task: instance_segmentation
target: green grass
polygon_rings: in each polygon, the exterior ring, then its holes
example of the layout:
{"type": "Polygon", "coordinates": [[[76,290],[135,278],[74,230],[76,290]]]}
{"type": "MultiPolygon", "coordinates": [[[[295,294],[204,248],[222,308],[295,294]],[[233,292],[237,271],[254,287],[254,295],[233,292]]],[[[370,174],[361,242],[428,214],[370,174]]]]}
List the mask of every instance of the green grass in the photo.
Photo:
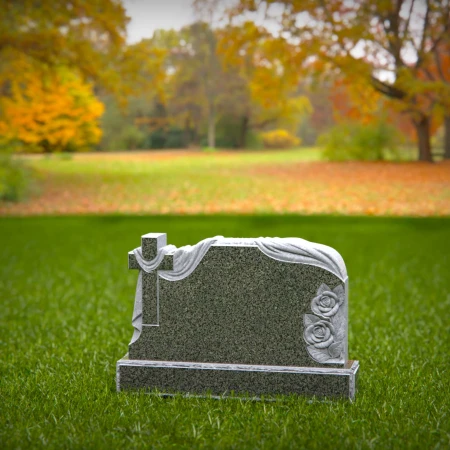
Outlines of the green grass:
{"type": "Polygon", "coordinates": [[[42,156],[38,155],[24,157],[37,174],[39,191],[20,203],[0,202],[0,215],[81,214],[202,214],[244,214],[253,213],[340,214],[365,215],[441,216],[450,214],[450,166],[443,164],[350,162],[330,163],[320,161],[320,148],[302,148],[293,150],[249,151],[219,151],[215,153],[206,153],[199,151],[184,151],[75,154],[68,160],[65,155],[42,156]]]}
{"type": "Polygon", "coordinates": [[[57,213],[67,205],[83,207],[85,212],[90,209],[112,212],[142,212],[147,213],[188,211],[194,207],[196,213],[204,205],[216,203],[215,199],[220,199],[219,205],[225,202],[239,201],[247,199],[251,202],[255,195],[263,192],[268,181],[263,177],[246,173],[253,167],[270,167],[280,165],[288,166],[293,163],[320,160],[321,149],[312,147],[291,150],[249,151],[218,151],[213,153],[177,151],[165,152],[142,152],[82,154],[74,154],[71,159],[62,158],[61,154],[49,155],[35,155],[22,157],[35,169],[41,186],[49,186],[52,194],[42,203],[48,207],[51,213],[57,213]],[[70,201],[63,197],[64,192],[70,192],[70,201]],[[165,210],[169,205],[170,211],[165,210]]]}
{"type": "Polygon", "coordinates": [[[344,217],[257,216],[130,217],[1,218],[0,333],[0,448],[192,448],[197,447],[220,448],[449,448],[450,444],[450,313],[449,265],[450,245],[450,219],[395,219],[344,217]],[[350,358],[360,360],[359,390],[355,403],[344,401],[320,402],[291,396],[275,402],[173,398],[166,399],[144,394],[115,392],[115,362],[126,353],[132,333],[131,321],[136,273],[126,269],[126,252],[139,245],[139,235],[150,231],[168,231],[169,242],[179,245],[193,243],[209,235],[246,236],[299,236],[334,246],[345,258],[350,278],[350,358]]]}
{"type": "Polygon", "coordinates": [[[322,161],[321,150],[316,147],[300,148],[301,149],[279,150],[249,151],[237,151],[191,152],[179,151],[157,152],[148,151],[144,152],[96,153],[88,154],[84,153],[72,154],[70,158],[65,154],[23,156],[23,158],[30,161],[34,167],[43,169],[47,172],[66,174],[77,173],[81,172],[86,174],[95,173],[118,174],[127,173],[137,175],[148,172],[149,168],[146,166],[150,163],[152,172],[158,172],[169,168],[177,175],[179,170],[201,170],[209,168],[217,168],[217,166],[233,168],[251,166],[255,164],[288,164],[293,162],[322,161]],[[128,156],[128,159],[120,159],[120,156],[128,156]]]}

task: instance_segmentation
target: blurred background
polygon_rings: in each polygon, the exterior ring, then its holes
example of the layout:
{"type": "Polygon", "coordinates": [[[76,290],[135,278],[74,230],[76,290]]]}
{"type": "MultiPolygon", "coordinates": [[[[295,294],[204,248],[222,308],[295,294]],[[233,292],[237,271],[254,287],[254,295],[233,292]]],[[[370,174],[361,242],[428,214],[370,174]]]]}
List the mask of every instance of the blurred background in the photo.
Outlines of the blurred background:
{"type": "Polygon", "coordinates": [[[3,448],[262,448],[367,448],[450,448],[450,339],[450,283],[450,0],[69,0],[0,0],[0,342],[0,441],[3,448]],[[127,270],[127,252],[139,245],[141,234],[166,231],[169,243],[180,247],[216,235],[240,237],[295,236],[332,246],[343,256],[350,276],[349,344],[350,358],[362,361],[356,402],[319,402],[291,397],[275,403],[116,394],[115,362],[124,355],[133,332],[131,322],[137,273],[127,270]]]}
{"type": "Polygon", "coordinates": [[[440,0],[371,1],[359,0],[306,1],[210,0],[99,0],[49,1],[3,0],[0,21],[0,214],[94,213],[111,212],[139,213],[280,212],[407,215],[450,215],[450,150],[450,53],[449,4],[440,0]]]}

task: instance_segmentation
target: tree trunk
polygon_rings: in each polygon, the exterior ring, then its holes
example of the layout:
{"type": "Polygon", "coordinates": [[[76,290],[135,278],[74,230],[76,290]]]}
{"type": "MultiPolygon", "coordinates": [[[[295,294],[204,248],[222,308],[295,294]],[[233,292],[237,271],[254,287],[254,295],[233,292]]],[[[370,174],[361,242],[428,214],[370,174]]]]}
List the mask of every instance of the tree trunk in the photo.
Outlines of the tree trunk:
{"type": "Polygon", "coordinates": [[[199,147],[199,136],[197,128],[197,125],[194,123],[193,127],[191,129],[191,145],[195,147],[199,147]]]}
{"type": "Polygon", "coordinates": [[[444,118],[444,159],[450,159],[450,115],[446,115],[444,118]]]}
{"type": "Polygon", "coordinates": [[[238,142],[239,148],[245,148],[247,134],[248,132],[248,128],[249,120],[248,116],[244,116],[243,119],[241,128],[241,132],[239,138],[239,144],[238,142]]]}
{"type": "Polygon", "coordinates": [[[184,147],[187,148],[190,146],[191,142],[191,133],[190,122],[189,118],[186,118],[185,121],[183,135],[184,147]]]}
{"type": "Polygon", "coordinates": [[[40,145],[43,150],[45,154],[49,154],[52,153],[52,147],[47,139],[45,139],[40,142],[40,145]]]}
{"type": "Polygon", "coordinates": [[[214,100],[210,100],[209,106],[208,123],[208,147],[211,148],[215,148],[216,143],[215,140],[215,109],[214,100]]]}
{"type": "Polygon", "coordinates": [[[423,161],[432,162],[433,160],[431,151],[430,136],[430,119],[426,116],[422,116],[419,121],[414,121],[415,126],[418,139],[419,161],[423,161]]]}

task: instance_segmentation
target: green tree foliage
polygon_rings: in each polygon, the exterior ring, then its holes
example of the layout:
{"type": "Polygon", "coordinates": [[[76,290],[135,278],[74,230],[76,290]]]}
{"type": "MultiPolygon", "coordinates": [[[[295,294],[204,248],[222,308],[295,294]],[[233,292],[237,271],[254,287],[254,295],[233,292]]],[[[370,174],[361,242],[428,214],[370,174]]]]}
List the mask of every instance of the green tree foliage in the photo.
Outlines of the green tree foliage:
{"type": "MultiPolygon", "coordinates": [[[[206,22],[197,22],[180,30],[157,30],[152,38],[143,40],[129,51],[137,61],[138,55],[145,56],[135,83],[130,83],[132,95],[126,110],[127,120],[147,135],[147,146],[172,148],[184,146],[233,147],[243,147],[249,144],[248,134],[280,127],[296,132],[302,117],[310,111],[310,104],[305,96],[296,95],[296,76],[288,80],[286,72],[280,72],[282,65],[275,61],[269,68],[262,58],[268,61],[277,51],[269,39],[266,31],[246,24],[241,28],[212,29],[206,22]],[[241,47],[239,37],[242,33],[260,33],[260,37],[252,48],[241,47]],[[139,110],[134,99],[139,91],[139,100],[146,104],[139,110]],[[232,52],[239,52],[243,55],[237,59],[230,56],[232,52]],[[238,39],[231,48],[226,43],[230,39],[238,39]]],[[[118,134],[119,123],[107,127],[102,145],[117,139],[111,139],[110,134],[118,134]]],[[[110,114],[107,106],[104,123],[117,121],[117,114],[110,114]]]]}
{"type": "Polygon", "coordinates": [[[317,142],[324,148],[323,152],[323,156],[330,161],[342,161],[355,160],[378,161],[384,160],[391,156],[396,156],[400,138],[398,132],[393,126],[381,121],[375,123],[365,124],[349,121],[335,126],[320,136],[317,142]]]}
{"type": "Polygon", "coordinates": [[[13,158],[8,153],[2,152],[0,155],[0,200],[16,202],[25,198],[32,189],[34,182],[32,169],[25,164],[20,160],[13,158]]]}
{"type": "Polygon", "coordinates": [[[202,132],[206,127],[209,136],[208,143],[210,147],[215,147],[215,98],[218,90],[219,66],[215,52],[215,43],[216,39],[214,34],[207,24],[199,22],[184,28],[178,34],[178,41],[176,46],[172,48],[171,61],[173,73],[169,78],[167,112],[173,119],[173,123],[177,126],[184,129],[187,144],[199,145],[202,132]]]}

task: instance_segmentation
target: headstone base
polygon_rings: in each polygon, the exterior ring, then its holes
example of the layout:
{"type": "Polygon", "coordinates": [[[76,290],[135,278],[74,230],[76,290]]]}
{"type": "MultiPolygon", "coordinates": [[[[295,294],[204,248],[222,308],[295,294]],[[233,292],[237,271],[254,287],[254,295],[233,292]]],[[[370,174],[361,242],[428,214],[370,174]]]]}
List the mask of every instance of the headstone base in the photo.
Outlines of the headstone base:
{"type": "Polygon", "coordinates": [[[221,364],[189,362],[130,360],[127,355],[117,362],[117,375],[116,382],[118,391],[144,389],[150,391],[156,390],[160,393],[167,395],[182,393],[195,396],[203,395],[223,397],[242,396],[255,398],[294,394],[324,397],[340,397],[354,399],[356,391],[356,379],[359,366],[359,361],[348,361],[344,368],[325,368],[274,366],[231,364],[221,364]]]}

